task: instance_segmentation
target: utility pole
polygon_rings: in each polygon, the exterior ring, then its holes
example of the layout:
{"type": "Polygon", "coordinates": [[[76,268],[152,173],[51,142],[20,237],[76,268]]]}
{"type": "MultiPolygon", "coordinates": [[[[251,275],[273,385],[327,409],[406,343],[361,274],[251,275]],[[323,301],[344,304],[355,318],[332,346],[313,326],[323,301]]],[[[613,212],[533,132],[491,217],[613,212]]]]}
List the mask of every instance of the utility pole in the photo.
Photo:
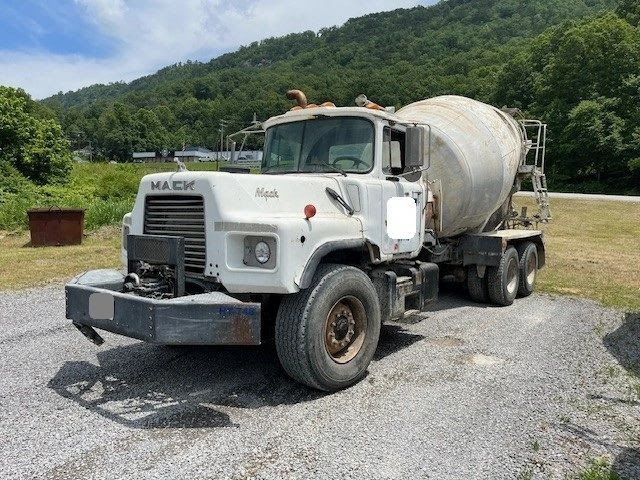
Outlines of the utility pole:
{"type": "Polygon", "coordinates": [[[228,121],[224,119],[221,119],[219,123],[220,127],[219,131],[220,133],[220,146],[217,157],[217,161],[216,170],[220,171],[219,170],[219,162],[222,155],[222,152],[224,148],[224,131],[228,124],[228,121]]]}

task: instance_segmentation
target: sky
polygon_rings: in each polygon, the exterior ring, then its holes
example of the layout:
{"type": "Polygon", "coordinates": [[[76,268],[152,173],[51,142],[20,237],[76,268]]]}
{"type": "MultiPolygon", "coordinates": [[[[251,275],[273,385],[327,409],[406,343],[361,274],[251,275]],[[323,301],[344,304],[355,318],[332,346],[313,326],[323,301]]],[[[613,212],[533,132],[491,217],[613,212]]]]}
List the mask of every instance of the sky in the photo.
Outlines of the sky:
{"type": "Polygon", "coordinates": [[[152,73],[165,66],[190,59],[206,61],[254,41],[270,37],[342,24],[349,18],[375,12],[435,3],[435,0],[0,0],[0,84],[21,87],[37,99],[62,91],[74,90],[91,84],[127,81],[152,73]]]}

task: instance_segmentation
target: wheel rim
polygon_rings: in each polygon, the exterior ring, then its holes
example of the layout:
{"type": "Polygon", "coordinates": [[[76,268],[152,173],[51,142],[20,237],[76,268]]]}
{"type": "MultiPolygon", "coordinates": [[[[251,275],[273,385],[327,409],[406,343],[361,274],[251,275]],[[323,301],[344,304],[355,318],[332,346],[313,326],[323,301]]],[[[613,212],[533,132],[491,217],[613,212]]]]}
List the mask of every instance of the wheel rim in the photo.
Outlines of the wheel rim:
{"type": "Polygon", "coordinates": [[[537,261],[535,255],[531,254],[527,260],[526,266],[527,270],[526,275],[526,279],[529,286],[531,286],[534,284],[537,268],[537,261]]]}
{"type": "Polygon", "coordinates": [[[353,296],[345,296],[335,303],[327,315],[325,329],[325,347],[327,352],[334,361],[338,363],[346,363],[353,359],[359,352],[363,345],[366,334],[367,322],[366,313],[362,302],[353,296]]]}
{"type": "Polygon", "coordinates": [[[506,288],[508,293],[512,294],[516,291],[518,284],[518,267],[517,263],[515,259],[511,259],[508,266],[507,273],[507,281],[506,288]]]}

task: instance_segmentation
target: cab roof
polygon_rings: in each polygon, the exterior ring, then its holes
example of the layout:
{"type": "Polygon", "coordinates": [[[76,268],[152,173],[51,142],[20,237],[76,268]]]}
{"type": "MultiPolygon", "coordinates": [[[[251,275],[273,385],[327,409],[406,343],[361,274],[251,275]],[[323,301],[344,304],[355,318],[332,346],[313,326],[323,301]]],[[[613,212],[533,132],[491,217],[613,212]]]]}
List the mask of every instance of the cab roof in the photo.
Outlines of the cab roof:
{"type": "Polygon", "coordinates": [[[387,120],[391,122],[403,122],[398,116],[385,110],[377,110],[364,107],[344,107],[322,106],[318,106],[303,109],[291,110],[281,115],[275,116],[270,118],[262,123],[265,130],[274,125],[313,118],[317,116],[354,116],[372,119],[379,118],[387,120]]]}

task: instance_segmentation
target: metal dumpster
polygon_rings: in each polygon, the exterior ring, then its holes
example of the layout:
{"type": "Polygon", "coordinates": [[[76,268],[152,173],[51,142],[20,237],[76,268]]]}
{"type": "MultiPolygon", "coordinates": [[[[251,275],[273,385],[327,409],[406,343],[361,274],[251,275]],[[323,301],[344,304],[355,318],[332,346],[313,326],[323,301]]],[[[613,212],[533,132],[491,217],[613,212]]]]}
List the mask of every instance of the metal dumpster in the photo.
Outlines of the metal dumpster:
{"type": "Polygon", "coordinates": [[[28,215],[32,246],[51,246],[74,245],[81,244],[84,230],[84,209],[79,209],[52,207],[45,208],[36,208],[28,210],[28,215]]]}

